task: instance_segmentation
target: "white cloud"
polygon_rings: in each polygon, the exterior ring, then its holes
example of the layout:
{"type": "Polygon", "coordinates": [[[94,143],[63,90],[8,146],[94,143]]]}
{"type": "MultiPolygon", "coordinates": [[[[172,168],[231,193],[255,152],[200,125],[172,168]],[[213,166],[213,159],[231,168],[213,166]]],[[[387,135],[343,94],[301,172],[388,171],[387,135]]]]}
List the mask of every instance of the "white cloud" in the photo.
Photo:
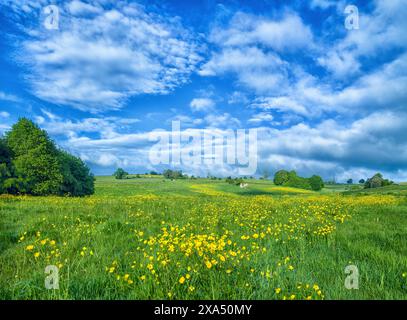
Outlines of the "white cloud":
{"type": "Polygon", "coordinates": [[[85,4],[79,1],[65,3],[66,10],[75,14],[61,17],[60,31],[52,32],[45,30],[35,37],[31,37],[23,42],[19,58],[31,68],[30,80],[34,94],[43,99],[53,103],[73,106],[82,110],[94,112],[121,108],[129,97],[141,94],[164,94],[187,82],[190,73],[194,71],[201,58],[198,54],[198,45],[188,30],[182,27],[177,19],[148,13],[139,5],[123,2],[114,9],[103,9],[98,5],[85,4]]]}
{"type": "Polygon", "coordinates": [[[213,42],[225,46],[244,46],[256,44],[260,44],[278,51],[282,51],[287,50],[291,51],[312,46],[313,40],[313,36],[310,28],[303,23],[301,18],[296,13],[287,13],[280,19],[273,20],[260,17],[239,12],[232,19],[229,26],[225,29],[222,27],[216,28],[212,31],[210,39],[213,42]]]}
{"type": "Polygon", "coordinates": [[[203,76],[210,76],[221,75],[225,73],[231,72],[236,74],[240,83],[246,87],[261,92],[277,90],[284,90],[288,83],[287,70],[288,65],[272,52],[266,53],[255,47],[250,47],[246,48],[227,48],[218,53],[214,54],[210,61],[203,66],[198,73],[203,76]]]}
{"type": "Polygon", "coordinates": [[[204,117],[208,127],[215,128],[228,128],[232,129],[240,127],[241,124],[239,120],[228,113],[225,113],[221,114],[210,114],[204,117]]]}
{"type": "Polygon", "coordinates": [[[14,95],[5,93],[0,91],[0,100],[8,101],[13,102],[20,102],[21,100],[21,99],[14,95]]]}
{"type": "Polygon", "coordinates": [[[228,104],[248,104],[249,102],[249,100],[245,93],[238,91],[236,91],[232,93],[228,99],[228,104]]]}
{"type": "Polygon", "coordinates": [[[326,46],[326,54],[322,55],[318,60],[319,64],[328,69],[336,78],[346,79],[359,72],[361,65],[361,59],[371,59],[377,57],[393,50],[407,49],[407,34],[403,31],[407,29],[407,21],[405,18],[407,14],[407,8],[403,0],[388,1],[382,0],[375,0],[372,14],[365,13],[359,9],[359,22],[360,28],[357,30],[346,30],[345,37],[336,40],[326,46]]]}
{"type": "Polygon", "coordinates": [[[263,128],[259,134],[259,157],[265,161],[273,160],[274,168],[296,168],[307,174],[319,173],[329,177],[341,172],[349,172],[357,170],[365,170],[365,172],[383,171],[396,177],[396,170],[407,171],[407,137],[404,133],[407,113],[378,112],[347,125],[341,125],[331,119],[314,126],[301,124],[282,130],[263,128]]]}
{"type": "Polygon", "coordinates": [[[214,108],[215,104],[215,103],[212,99],[208,98],[194,98],[190,103],[191,110],[194,111],[206,111],[206,112],[210,111],[214,108]]]}
{"type": "Polygon", "coordinates": [[[249,123],[258,124],[262,123],[263,122],[269,122],[273,121],[274,118],[272,114],[265,112],[261,112],[252,116],[248,121],[249,123]]]}
{"type": "Polygon", "coordinates": [[[0,114],[0,118],[9,118],[10,116],[10,114],[9,113],[5,111],[1,111],[0,114]]]}
{"type": "Polygon", "coordinates": [[[310,4],[310,6],[312,9],[319,8],[324,10],[330,8],[330,7],[334,7],[338,5],[339,4],[337,3],[342,1],[334,0],[312,0],[310,4]]]}
{"type": "Polygon", "coordinates": [[[82,1],[81,1],[76,0],[72,1],[67,4],[67,8],[70,14],[77,16],[84,15],[101,13],[103,10],[101,7],[82,2],[82,1]]]}

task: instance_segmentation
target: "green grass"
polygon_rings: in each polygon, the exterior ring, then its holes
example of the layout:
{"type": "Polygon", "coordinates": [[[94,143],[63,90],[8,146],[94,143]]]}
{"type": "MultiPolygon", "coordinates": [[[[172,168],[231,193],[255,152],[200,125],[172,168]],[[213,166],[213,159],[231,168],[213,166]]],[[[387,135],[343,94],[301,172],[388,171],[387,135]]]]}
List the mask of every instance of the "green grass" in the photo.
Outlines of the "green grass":
{"type": "Polygon", "coordinates": [[[287,298],[304,299],[309,296],[314,299],[407,299],[407,204],[405,193],[407,186],[391,186],[374,190],[361,190],[347,191],[343,185],[328,186],[319,193],[274,186],[270,181],[248,180],[249,186],[244,189],[219,181],[205,179],[168,181],[158,177],[146,177],[122,180],[116,180],[111,177],[98,177],[96,183],[96,195],[86,198],[28,197],[0,197],[0,299],[278,299],[287,298]],[[47,290],[44,286],[44,269],[48,264],[60,265],[60,290],[47,290]],[[360,272],[359,290],[345,289],[345,266],[355,264],[360,272]],[[28,245],[34,245],[34,250],[27,250],[28,245]],[[192,248],[187,257],[188,245],[192,248]]]}

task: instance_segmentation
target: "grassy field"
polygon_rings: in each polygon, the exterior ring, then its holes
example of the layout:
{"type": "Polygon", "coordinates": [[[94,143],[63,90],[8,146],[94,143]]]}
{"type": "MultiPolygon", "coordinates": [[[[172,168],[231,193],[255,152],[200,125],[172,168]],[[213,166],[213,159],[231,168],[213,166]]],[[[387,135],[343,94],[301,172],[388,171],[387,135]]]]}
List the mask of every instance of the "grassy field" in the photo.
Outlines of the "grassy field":
{"type": "Polygon", "coordinates": [[[31,197],[0,196],[0,299],[407,299],[407,185],[380,188],[373,191],[351,190],[344,185],[330,186],[320,192],[281,187],[264,180],[248,180],[249,186],[244,189],[218,181],[202,179],[192,180],[165,181],[160,177],[148,177],[139,179],[115,180],[110,177],[98,177],[96,183],[96,195],[84,198],[31,197]],[[56,265],[59,269],[59,290],[47,290],[44,285],[46,265],[56,265]],[[359,290],[349,290],[344,287],[347,265],[356,265],[359,271],[359,290]]]}

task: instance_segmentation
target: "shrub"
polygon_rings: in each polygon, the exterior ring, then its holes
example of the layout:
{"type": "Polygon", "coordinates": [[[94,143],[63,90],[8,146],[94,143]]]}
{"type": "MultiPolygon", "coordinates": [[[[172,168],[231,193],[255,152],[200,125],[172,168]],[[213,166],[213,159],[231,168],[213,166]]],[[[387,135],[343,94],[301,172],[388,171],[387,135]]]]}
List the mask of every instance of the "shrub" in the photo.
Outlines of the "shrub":
{"type": "Polygon", "coordinates": [[[287,182],[288,182],[289,178],[289,172],[285,170],[280,170],[275,173],[273,181],[275,185],[282,185],[287,182]]]}
{"type": "Polygon", "coordinates": [[[114,173],[113,176],[117,179],[121,180],[122,179],[126,179],[128,175],[128,173],[124,170],[122,168],[118,168],[114,173]]]}
{"type": "Polygon", "coordinates": [[[320,176],[314,175],[310,178],[309,179],[309,183],[311,187],[312,190],[317,191],[321,190],[324,186],[324,184],[323,180],[320,176]]]}
{"type": "Polygon", "coordinates": [[[177,171],[168,169],[163,172],[163,174],[164,178],[173,180],[176,179],[185,179],[186,177],[187,176],[183,175],[182,171],[177,171]]]}

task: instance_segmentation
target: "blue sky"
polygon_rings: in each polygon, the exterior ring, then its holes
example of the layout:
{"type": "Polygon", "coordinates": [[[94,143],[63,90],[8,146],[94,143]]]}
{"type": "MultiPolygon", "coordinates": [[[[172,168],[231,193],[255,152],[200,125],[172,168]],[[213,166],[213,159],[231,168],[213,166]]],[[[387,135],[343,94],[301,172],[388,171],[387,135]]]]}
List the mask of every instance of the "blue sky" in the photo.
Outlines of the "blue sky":
{"type": "MultiPolygon", "coordinates": [[[[320,174],[325,178],[341,180],[366,178],[378,171],[397,181],[407,181],[407,19],[407,6],[404,0],[346,1],[317,0],[307,1],[135,1],[85,0],[62,1],[0,0],[0,132],[6,132],[19,117],[25,116],[35,120],[61,146],[85,160],[96,174],[110,174],[118,165],[134,173],[161,168],[153,166],[147,157],[152,144],[148,136],[156,129],[171,130],[171,121],[179,119],[183,130],[205,129],[218,131],[258,128],[258,174],[265,170],[294,169],[303,175],[320,174]],[[48,16],[43,9],[52,3],[59,8],[58,30],[51,30],[44,25],[48,16]],[[359,12],[359,28],[350,30],[345,27],[346,18],[345,7],[355,5],[359,12]]],[[[236,173],[236,168],[229,166],[198,166],[185,163],[180,168],[191,174],[205,175],[209,173],[223,176],[236,173]]]]}

